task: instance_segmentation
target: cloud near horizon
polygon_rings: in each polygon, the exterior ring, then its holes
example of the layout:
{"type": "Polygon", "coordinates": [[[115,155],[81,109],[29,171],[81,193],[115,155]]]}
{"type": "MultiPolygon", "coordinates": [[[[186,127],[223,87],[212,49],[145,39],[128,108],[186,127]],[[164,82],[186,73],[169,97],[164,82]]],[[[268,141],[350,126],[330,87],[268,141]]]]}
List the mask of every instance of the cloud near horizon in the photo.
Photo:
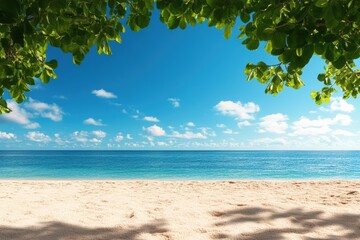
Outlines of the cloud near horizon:
{"type": "Polygon", "coordinates": [[[222,114],[222,115],[234,117],[238,120],[250,120],[255,119],[254,114],[260,111],[260,107],[256,104],[252,102],[250,102],[243,104],[239,101],[235,102],[231,101],[220,101],[214,108],[222,114]]]}
{"type": "Polygon", "coordinates": [[[276,113],[278,114],[271,114],[261,118],[261,122],[259,123],[260,129],[259,128],[259,133],[263,133],[267,132],[279,134],[285,133],[288,127],[288,122],[287,124],[288,118],[288,116],[281,113],[276,113]]]}
{"type": "Polygon", "coordinates": [[[144,129],[153,136],[165,136],[166,134],[165,130],[162,128],[156,125],[153,125],[144,129]]]}
{"type": "Polygon", "coordinates": [[[5,132],[0,131],[0,139],[5,139],[9,140],[11,139],[15,139],[17,138],[15,134],[11,133],[5,132]]]}
{"type": "Polygon", "coordinates": [[[41,132],[35,131],[37,132],[28,132],[26,136],[29,140],[40,143],[47,143],[53,140],[47,135],[41,132]]]}
{"type": "Polygon", "coordinates": [[[347,126],[351,124],[352,120],[350,116],[343,114],[338,114],[333,118],[323,118],[319,117],[316,119],[312,120],[306,117],[302,116],[299,120],[294,122],[291,127],[294,131],[289,135],[293,136],[302,135],[312,136],[310,135],[317,135],[326,134],[332,131],[331,127],[330,126],[336,125],[343,126],[347,126]]]}

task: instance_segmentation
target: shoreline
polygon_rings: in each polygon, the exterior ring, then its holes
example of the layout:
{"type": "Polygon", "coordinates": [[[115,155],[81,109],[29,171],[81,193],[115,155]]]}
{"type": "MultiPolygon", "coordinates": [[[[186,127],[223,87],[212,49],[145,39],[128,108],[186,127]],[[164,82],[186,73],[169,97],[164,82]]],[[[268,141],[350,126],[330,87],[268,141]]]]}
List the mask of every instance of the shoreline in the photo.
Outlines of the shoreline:
{"type": "Polygon", "coordinates": [[[345,182],[359,182],[360,184],[360,179],[320,179],[322,178],[316,179],[257,179],[143,179],[139,178],[133,179],[129,178],[125,179],[120,179],[108,178],[110,179],[102,178],[87,179],[83,178],[5,178],[1,179],[0,177],[0,184],[2,181],[9,182],[32,182],[30,181],[39,182],[44,182],[48,181],[53,182],[140,182],[199,182],[237,182],[235,183],[253,182],[305,182],[303,183],[310,182],[338,182],[336,181],[345,182]]]}
{"type": "Polygon", "coordinates": [[[208,181],[118,180],[8,180],[0,180],[0,240],[59,239],[83,240],[98,239],[104,240],[127,239],[180,239],[239,239],[244,240],[257,239],[290,239],[294,240],[313,239],[357,239],[360,235],[360,180],[289,181],[247,180],[208,181]]]}

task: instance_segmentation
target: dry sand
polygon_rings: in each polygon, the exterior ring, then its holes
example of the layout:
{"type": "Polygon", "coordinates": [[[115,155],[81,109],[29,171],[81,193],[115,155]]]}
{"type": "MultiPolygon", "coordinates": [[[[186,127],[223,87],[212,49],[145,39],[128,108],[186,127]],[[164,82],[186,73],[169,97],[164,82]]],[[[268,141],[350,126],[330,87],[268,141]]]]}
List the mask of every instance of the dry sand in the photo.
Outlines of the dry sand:
{"type": "Polygon", "coordinates": [[[40,240],[99,239],[103,240],[134,239],[215,239],[270,239],[302,239],[311,240],[360,239],[360,181],[307,181],[303,182],[293,181],[23,181],[1,180],[0,185],[0,239],[23,240],[35,239],[40,240]]]}

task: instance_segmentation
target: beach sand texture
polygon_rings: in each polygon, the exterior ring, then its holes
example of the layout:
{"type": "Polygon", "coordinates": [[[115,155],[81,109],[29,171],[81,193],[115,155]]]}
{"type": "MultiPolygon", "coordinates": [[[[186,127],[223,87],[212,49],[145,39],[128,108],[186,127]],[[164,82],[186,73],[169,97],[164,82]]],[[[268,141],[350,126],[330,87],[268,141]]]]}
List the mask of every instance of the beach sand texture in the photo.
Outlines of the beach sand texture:
{"type": "Polygon", "coordinates": [[[0,185],[0,240],[6,240],[75,240],[162,239],[237,239],[246,240],[273,239],[309,240],[360,239],[360,181],[142,181],[43,181],[1,180],[0,185]]]}

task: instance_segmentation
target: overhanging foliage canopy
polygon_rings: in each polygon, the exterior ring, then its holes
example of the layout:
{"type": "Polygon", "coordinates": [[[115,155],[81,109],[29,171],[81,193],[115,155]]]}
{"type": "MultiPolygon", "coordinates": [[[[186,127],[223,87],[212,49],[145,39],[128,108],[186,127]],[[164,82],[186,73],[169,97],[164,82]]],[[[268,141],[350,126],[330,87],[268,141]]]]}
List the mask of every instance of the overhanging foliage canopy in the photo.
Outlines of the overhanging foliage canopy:
{"type": "Polygon", "coordinates": [[[160,20],[171,29],[179,28],[184,29],[189,25],[193,26],[205,22],[211,27],[224,30],[224,37],[229,38],[237,21],[241,21],[238,37],[249,50],[257,50],[261,41],[266,43],[265,52],[278,57],[278,64],[272,65],[263,62],[246,64],[245,73],[250,81],[253,77],[267,86],[265,92],[276,95],[286,86],[297,89],[304,85],[301,79],[302,70],[314,55],[320,55],[326,65],[325,72],[319,74],[317,79],[325,85],[319,92],[313,91],[311,95],[318,104],[330,101],[330,96],[335,90],[334,86],[338,86],[344,94],[344,98],[357,97],[360,90],[360,73],[355,67],[354,60],[360,57],[360,1],[356,0],[0,0],[0,113],[9,112],[6,102],[3,98],[4,90],[9,90],[11,97],[20,104],[26,97],[24,93],[30,91],[29,86],[35,84],[34,78],[40,78],[43,83],[47,83],[52,78],[57,78],[54,70],[57,66],[57,60],[46,60],[46,51],[49,45],[58,48],[67,53],[72,53],[74,64],[80,64],[92,46],[96,46],[99,54],[112,54],[108,41],[121,42],[121,36],[125,31],[125,23],[133,31],[137,31],[148,26],[154,7],[160,11],[160,20]]]}

